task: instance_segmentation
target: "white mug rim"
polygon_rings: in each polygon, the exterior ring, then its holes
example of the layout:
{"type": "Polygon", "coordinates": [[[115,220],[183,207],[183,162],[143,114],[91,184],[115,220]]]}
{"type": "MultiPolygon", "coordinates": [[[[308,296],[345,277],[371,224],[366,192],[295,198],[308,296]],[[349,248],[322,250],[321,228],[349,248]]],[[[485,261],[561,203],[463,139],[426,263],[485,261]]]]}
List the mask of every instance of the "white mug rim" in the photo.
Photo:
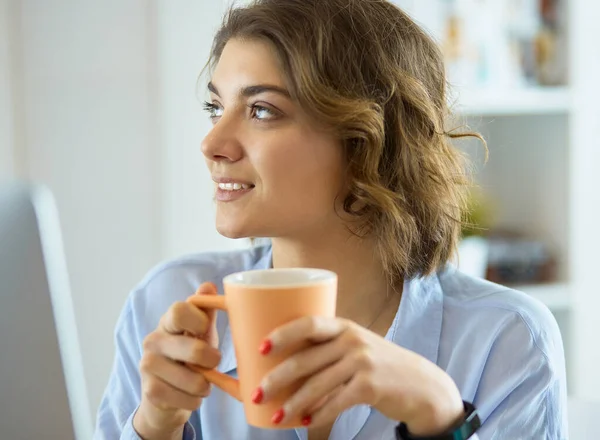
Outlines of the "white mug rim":
{"type": "Polygon", "coordinates": [[[223,284],[256,288],[268,289],[295,288],[334,283],[337,279],[337,273],[325,269],[311,268],[271,268],[269,269],[259,269],[236,272],[226,276],[223,280],[223,284]],[[276,273],[281,274],[289,273],[291,274],[304,273],[308,276],[306,280],[287,282],[270,283],[258,281],[256,282],[251,282],[246,279],[250,276],[255,277],[267,274],[271,275],[276,273]],[[317,276],[315,279],[309,279],[310,275],[317,276]]]}

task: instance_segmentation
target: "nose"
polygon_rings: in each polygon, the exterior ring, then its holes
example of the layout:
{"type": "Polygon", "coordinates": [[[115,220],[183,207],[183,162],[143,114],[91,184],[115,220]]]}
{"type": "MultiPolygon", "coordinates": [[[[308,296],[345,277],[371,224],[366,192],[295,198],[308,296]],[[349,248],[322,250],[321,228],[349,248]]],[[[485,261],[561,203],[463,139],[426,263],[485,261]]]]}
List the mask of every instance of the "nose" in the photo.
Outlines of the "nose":
{"type": "Polygon", "coordinates": [[[218,162],[226,161],[229,162],[235,162],[239,160],[243,157],[243,148],[237,137],[237,130],[233,123],[227,121],[223,116],[213,127],[203,140],[201,144],[201,150],[207,160],[218,162]]]}

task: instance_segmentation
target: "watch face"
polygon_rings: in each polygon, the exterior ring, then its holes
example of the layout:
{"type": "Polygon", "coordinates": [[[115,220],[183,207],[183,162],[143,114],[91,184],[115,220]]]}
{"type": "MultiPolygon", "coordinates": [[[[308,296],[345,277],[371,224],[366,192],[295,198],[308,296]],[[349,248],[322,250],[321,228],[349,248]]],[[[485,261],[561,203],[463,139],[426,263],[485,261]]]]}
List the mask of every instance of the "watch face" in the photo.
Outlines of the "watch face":
{"type": "Polygon", "coordinates": [[[468,414],[464,424],[458,429],[461,431],[462,436],[457,437],[453,437],[458,440],[467,439],[471,437],[481,426],[481,422],[477,412],[473,406],[471,413],[466,413],[468,414]]]}

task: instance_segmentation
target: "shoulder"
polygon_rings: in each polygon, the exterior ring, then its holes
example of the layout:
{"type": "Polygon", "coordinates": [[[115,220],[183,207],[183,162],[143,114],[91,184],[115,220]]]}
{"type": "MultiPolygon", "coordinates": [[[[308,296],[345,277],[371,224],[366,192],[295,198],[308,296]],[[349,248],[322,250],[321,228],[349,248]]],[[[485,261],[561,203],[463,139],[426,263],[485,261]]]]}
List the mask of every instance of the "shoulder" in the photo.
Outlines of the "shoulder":
{"type": "Polygon", "coordinates": [[[437,275],[443,292],[444,310],[444,316],[448,325],[471,329],[488,334],[493,333],[498,337],[510,331],[518,331],[547,357],[553,357],[557,349],[562,353],[562,342],[559,328],[554,317],[548,308],[538,300],[522,292],[484,280],[471,277],[449,267],[437,275]]]}
{"type": "Polygon", "coordinates": [[[439,354],[440,365],[452,375],[467,398],[479,397],[483,412],[486,416],[508,396],[520,396],[543,405],[541,396],[553,395],[558,406],[564,398],[566,382],[564,352],[560,330],[554,317],[544,304],[524,293],[483,280],[470,277],[450,267],[437,275],[443,292],[443,316],[442,335],[439,354]],[[494,402],[491,396],[499,400],[494,402]]]}
{"type": "Polygon", "coordinates": [[[250,270],[262,264],[269,264],[266,260],[269,256],[270,247],[264,246],[225,252],[210,252],[187,255],[160,263],[149,271],[130,293],[125,306],[125,312],[129,314],[131,318],[146,323],[148,327],[154,328],[160,318],[173,303],[184,300],[195,292],[199,285],[204,282],[214,282],[222,294],[222,280],[225,276],[239,271],[250,270]]]}

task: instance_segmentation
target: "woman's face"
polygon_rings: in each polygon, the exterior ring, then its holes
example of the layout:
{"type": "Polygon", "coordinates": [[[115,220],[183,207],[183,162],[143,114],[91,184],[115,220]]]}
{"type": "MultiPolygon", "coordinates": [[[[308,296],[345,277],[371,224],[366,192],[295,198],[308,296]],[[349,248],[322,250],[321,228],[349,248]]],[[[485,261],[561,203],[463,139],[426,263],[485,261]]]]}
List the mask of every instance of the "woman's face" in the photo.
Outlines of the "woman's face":
{"type": "Polygon", "coordinates": [[[232,39],[226,45],[209,84],[210,101],[206,104],[214,126],[202,142],[202,150],[215,185],[217,210],[216,227],[221,234],[230,238],[253,237],[273,237],[302,238],[324,233],[332,225],[340,222],[333,205],[343,186],[344,164],[341,144],[332,135],[317,127],[298,104],[289,97],[287,83],[274,49],[268,42],[232,39]]]}

